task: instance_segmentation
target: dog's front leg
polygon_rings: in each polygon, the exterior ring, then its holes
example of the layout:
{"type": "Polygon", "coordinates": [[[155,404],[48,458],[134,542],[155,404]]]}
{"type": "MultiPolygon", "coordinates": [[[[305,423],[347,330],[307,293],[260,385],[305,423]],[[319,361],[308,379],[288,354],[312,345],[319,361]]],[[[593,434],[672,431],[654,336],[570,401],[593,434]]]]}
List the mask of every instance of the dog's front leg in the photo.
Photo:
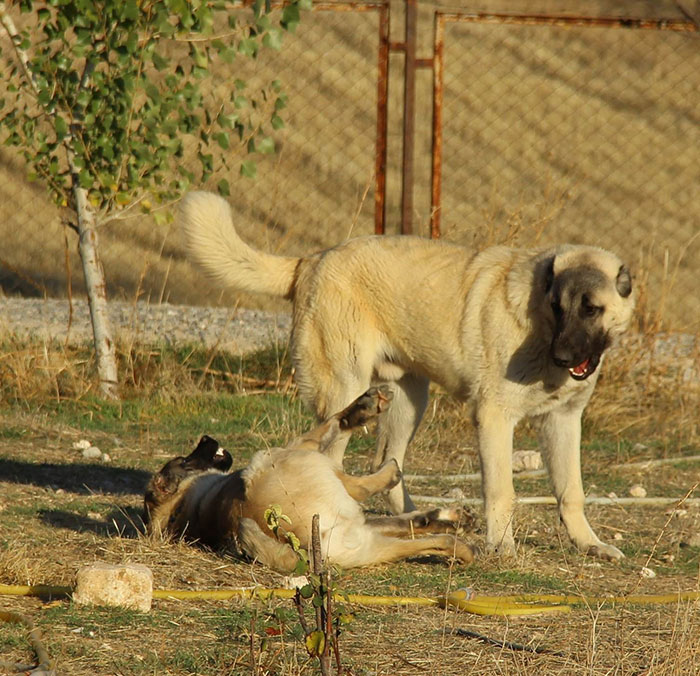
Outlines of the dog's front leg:
{"type": "MultiPolygon", "coordinates": [[[[393,400],[379,423],[377,433],[377,448],[372,470],[377,471],[382,464],[394,460],[402,470],[406,448],[413,438],[427,405],[429,384],[428,379],[408,372],[392,384],[393,400]]],[[[403,479],[388,492],[388,501],[390,509],[395,515],[416,510],[403,479]]]]}
{"type": "Polygon", "coordinates": [[[539,433],[541,443],[551,479],[554,493],[558,503],[560,518],[566,529],[569,537],[580,551],[607,560],[617,560],[624,557],[621,551],[614,546],[603,543],[591,528],[584,513],[584,503],[585,497],[582,483],[580,455],[581,425],[581,409],[563,409],[551,412],[541,417],[539,433]]]}
{"type": "Polygon", "coordinates": [[[487,532],[486,539],[487,551],[504,555],[514,555],[515,548],[512,530],[512,517],[515,499],[512,475],[512,457],[514,422],[508,419],[499,405],[481,405],[476,413],[476,422],[478,431],[479,451],[482,474],[482,488],[487,532]]]}

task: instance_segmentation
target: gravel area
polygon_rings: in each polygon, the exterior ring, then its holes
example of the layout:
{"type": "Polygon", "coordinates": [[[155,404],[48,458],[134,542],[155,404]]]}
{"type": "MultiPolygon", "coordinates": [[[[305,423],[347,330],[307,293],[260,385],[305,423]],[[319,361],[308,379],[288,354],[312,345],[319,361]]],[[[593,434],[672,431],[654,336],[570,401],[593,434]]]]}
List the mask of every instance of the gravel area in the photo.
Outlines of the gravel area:
{"type": "MultiPolygon", "coordinates": [[[[261,349],[275,343],[287,343],[292,317],[287,313],[277,313],[259,310],[140,303],[111,301],[109,305],[111,319],[117,338],[125,342],[134,341],[143,345],[200,343],[208,347],[217,346],[233,354],[243,354],[261,349]]],[[[14,335],[20,338],[52,339],[74,343],[89,342],[92,338],[87,301],[83,299],[73,301],[73,319],[69,324],[69,305],[66,299],[0,298],[0,335],[14,335]]],[[[659,334],[649,350],[640,336],[629,333],[615,350],[635,350],[640,355],[669,366],[671,373],[680,373],[682,382],[700,382],[700,337],[692,334],[659,334]]]]}
{"type": "MultiPolygon", "coordinates": [[[[288,341],[291,315],[246,309],[216,308],[110,301],[109,310],[116,337],[124,341],[135,341],[142,344],[178,344],[199,342],[208,347],[217,346],[234,354],[242,354],[260,349],[275,343],[288,341]]],[[[83,299],[73,300],[73,317],[70,321],[69,302],[63,299],[0,298],[0,335],[14,335],[20,338],[54,339],[62,342],[79,343],[90,341],[92,337],[87,301],[83,299]]]]}

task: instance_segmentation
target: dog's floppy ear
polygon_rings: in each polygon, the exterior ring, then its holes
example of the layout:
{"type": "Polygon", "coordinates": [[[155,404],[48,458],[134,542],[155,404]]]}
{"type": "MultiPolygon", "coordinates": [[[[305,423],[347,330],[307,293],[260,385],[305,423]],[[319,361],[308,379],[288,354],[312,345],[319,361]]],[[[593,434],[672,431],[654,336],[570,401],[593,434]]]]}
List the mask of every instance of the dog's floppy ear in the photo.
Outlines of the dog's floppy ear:
{"type": "Polygon", "coordinates": [[[546,295],[551,291],[554,279],[554,271],[555,255],[553,255],[542,261],[542,268],[543,290],[546,295]]]}
{"type": "Polygon", "coordinates": [[[621,297],[626,298],[631,294],[632,288],[632,284],[631,275],[629,270],[624,264],[620,266],[616,280],[616,288],[621,297]]]}
{"type": "Polygon", "coordinates": [[[207,435],[201,437],[197,446],[185,460],[185,467],[190,471],[214,469],[225,472],[230,468],[233,462],[231,455],[219,445],[218,441],[207,435]]]}

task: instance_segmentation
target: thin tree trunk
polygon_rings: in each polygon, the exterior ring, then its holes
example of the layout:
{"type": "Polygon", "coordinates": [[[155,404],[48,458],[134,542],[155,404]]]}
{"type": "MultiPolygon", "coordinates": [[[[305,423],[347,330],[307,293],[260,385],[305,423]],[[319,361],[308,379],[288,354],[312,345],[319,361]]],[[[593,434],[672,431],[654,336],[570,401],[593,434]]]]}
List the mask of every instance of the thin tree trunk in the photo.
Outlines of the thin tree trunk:
{"type": "Polygon", "coordinates": [[[87,191],[76,183],[78,176],[74,173],[74,185],[73,189],[77,205],[79,248],[88,298],[96,354],[100,391],[105,398],[118,399],[118,374],[115,348],[107,308],[106,283],[104,271],[99,255],[97,231],[95,225],[95,214],[87,199],[87,191]]]}
{"type": "MultiPolygon", "coordinates": [[[[106,288],[104,270],[99,257],[98,241],[95,223],[95,213],[88,200],[87,191],[79,184],[79,170],[74,162],[75,158],[70,142],[73,131],[71,128],[71,134],[63,140],[72,177],[73,193],[76,204],[79,247],[88,297],[96,354],[100,391],[105,398],[118,399],[118,381],[116,355],[107,309],[106,288]]],[[[7,12],[5,0],[0,0],[0,21],[11,40],[28,84],[38,96],[39,92],[31,72],[27,53],[21,46],[22,42],[12,18],[7,12]]],[[[81,87],[85,84],[91,73],[91,64],[86,64],[81,87]]]]}

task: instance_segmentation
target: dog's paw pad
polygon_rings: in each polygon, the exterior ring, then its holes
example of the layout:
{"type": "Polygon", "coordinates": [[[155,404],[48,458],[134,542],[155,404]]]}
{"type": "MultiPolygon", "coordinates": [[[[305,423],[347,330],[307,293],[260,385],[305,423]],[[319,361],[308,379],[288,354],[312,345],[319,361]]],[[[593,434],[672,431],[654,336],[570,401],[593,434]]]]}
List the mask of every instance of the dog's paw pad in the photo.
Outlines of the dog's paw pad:
{"type": "Polygon", "coordinates": [[[360,426],[364,424],[385,410],[388,406],[393,396],[393,394],[387,386],[384,385],[371,388],[357,399],[340,414],[341,428],[348,429],[360,426]]]}

